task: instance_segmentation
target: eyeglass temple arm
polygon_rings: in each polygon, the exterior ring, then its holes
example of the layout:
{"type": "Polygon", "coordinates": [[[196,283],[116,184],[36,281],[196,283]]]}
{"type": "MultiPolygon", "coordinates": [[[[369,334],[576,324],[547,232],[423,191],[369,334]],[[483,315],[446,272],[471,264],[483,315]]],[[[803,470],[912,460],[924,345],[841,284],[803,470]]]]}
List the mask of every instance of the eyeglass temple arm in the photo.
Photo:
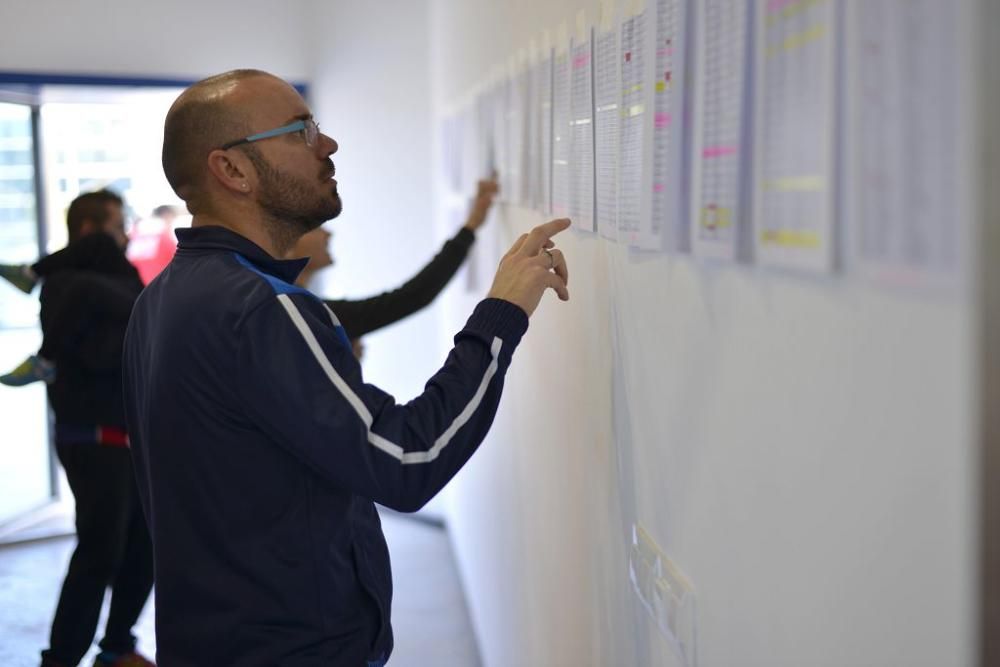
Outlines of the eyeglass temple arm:
{"type": "Polygon", "coordinates": [[[305,121],[300,120],[288,125],[263,132],[248,136],[248,137],[228,143],[222,146],[223,151],[244,143],[249,143],[272,137],[303,130],[305,129],[305,121]]]}

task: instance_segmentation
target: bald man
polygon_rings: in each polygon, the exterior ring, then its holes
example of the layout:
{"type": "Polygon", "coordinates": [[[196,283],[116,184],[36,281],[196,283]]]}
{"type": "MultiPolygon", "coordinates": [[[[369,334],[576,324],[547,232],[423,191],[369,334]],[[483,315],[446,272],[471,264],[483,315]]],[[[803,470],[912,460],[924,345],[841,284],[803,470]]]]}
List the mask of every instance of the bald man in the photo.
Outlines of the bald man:
{"type": "Polygon", "coordinates": [[[342,211],[332,158],[339,145],[319,130],[306,103],[290,84],[263,72],[242,69],[206,79],[186,90],[174,103],[165,121],[163,157],[165,176],[194,216],[191,230],[178,230],[179,244],[174,260],[142,293],[131,316],[124,356],[127,415],[141,498],[149,522],[155,554],[157,661],[166,667],[204,665],[382,666],[392,652],[390,563],[374,501],[404,512],[418,510],[451,479],[481,444],[494,417],[507,367],[544,292],[550,288],[568,300],[566,262],[550,238],[570,225],[568,220],[553,220],[522,236],[502,259],[490,292],[469,317],[443,367],[429,379],[424,393],[404,405],[365,381],[336,314],[294,280],[307,261],[282,259],[299,237],[342,211]]]}

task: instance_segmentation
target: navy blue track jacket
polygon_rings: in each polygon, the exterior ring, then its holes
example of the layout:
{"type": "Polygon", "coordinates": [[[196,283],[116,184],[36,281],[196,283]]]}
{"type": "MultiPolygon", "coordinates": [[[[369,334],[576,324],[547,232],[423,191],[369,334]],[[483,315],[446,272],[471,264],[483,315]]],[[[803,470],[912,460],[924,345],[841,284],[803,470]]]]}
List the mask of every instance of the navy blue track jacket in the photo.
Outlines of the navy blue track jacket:
{"type": "Polygon", "coordinates": [[[218,226],[177,231],[180,242],[173,262],[142,292],[131,317],[123,353],[126,411],[138,481],[155,553],[157,661],[162,666],[359,665],[392,651],[390,559],[373,501],[401,511],[416,511],[443,487],[472,455],[491,425],[514,349],[528,326],[525,312],[508,302],[488,298],[480,303],[455,341],[455,347],[419,397],[404,405],[364,380],[335,314],[311,293],[292,284],[306,260],[276,260],[246,238],[218,226]]]}

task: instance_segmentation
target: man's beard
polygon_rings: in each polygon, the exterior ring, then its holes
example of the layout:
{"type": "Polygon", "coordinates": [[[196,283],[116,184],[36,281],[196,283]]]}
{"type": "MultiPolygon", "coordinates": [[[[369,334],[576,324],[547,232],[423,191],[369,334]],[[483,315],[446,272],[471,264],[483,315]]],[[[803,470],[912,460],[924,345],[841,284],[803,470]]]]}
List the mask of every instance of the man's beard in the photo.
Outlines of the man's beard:
{"type": "MultiPolygon", "coordinates": [[[[290,248],[301,236],[340,214],[343,205],[336,191],[325,196],[317,196],[314,187],[274,168],[257,150],[247,152],[259,175],[258,192],[258,202],[263,210],[269,233],[279,247],[290,248]]],[[[332,161],[329,168],[332,174],[332,161]]]]}

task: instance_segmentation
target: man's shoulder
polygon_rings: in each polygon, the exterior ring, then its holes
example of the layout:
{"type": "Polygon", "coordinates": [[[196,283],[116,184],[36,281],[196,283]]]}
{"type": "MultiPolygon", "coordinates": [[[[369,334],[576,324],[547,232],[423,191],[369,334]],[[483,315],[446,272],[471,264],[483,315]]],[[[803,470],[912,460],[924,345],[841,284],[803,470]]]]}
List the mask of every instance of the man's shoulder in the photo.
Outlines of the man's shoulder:
{"type": "Polygon", "coordinates": [[[173,296],[179,298],[214,298],[222,303],[227,301],[226,296],[239,295],[245,298],[259,291],[263,297],[268,293],[260,278],[245,267],[241,256],[234,252],[212,252],[193,254],[177,254],[165,270],[147,285],[147,292],[173,296]]]}
{"type": "Polygon", "coordinates": [[[279,296],[294,297],[297,302],[316,300],[308,290],[286,282],[262,270],[237,252],[214,252],[185,257],[177,256],[166,269],[149,284],[140,300],[148,303],[167,304],[169,317],[173,312],[190,313],[193,309],[234,317],[241,321],[262,308],[280,305],[279,296]]]}

